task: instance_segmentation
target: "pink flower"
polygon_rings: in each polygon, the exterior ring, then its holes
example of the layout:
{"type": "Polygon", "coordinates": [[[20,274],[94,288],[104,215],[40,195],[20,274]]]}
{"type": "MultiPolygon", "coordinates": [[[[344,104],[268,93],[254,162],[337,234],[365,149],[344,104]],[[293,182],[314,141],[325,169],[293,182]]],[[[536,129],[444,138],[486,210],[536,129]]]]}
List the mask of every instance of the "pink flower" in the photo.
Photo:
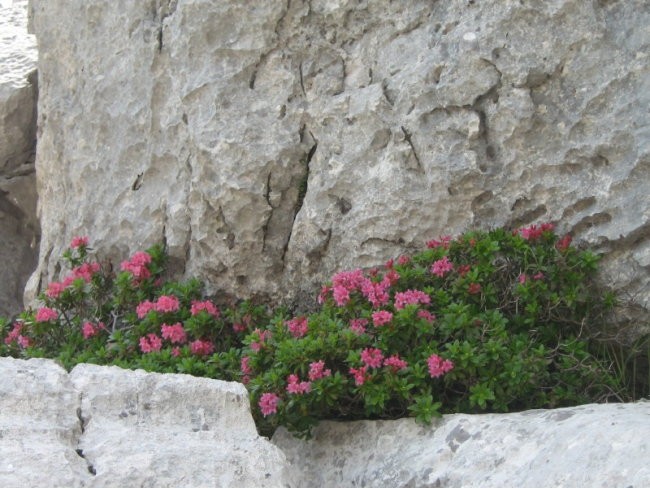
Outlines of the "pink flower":
{"type": "Polygon", "coordinates": [[[572,241],[572,237],[571,236],[567,234],[561,239],[556,243],[556,248],[561,252],[566,251],[569,247],[572,241]]]}
{"type": "Polygon", "coordinates": [[[390,258],[385,264],[385,267],[390,270],[391,269],[393,269],[394,265],[394,259],[390,258]]]}
{"type": "Polygon", "coordinates": [[[89,238],[86,236],[75,236],[77,237],[73,237],[71,242],[70,247],[74,249],[81,247],[87,247],[89,243],[89,238]]]}
{"type": "Polygon", "coordinates": [[[21,335],[20,334],[17,338],[17,342],[20,347],[24,349],[31,346],[33,344],[32,343],[31,339],[25,336],[21,335]]]}
{"type": "Polygon", "coordinates": [[[61,293],[65,290],[66,287],[61,283],[57,282],[51,282],[48,286],[48,287],[45,293],[49,298],[51,298],[55,299],[59,297],[61,293]]]}
{"type": "Polygon", "coordinates": [[[398,354],[385,359],[383,365],[390,367],[395,372],[407,368],[408,365],[406,361],[400,358],[398,354]]]}
{"type": "Polygon", "coordinates": [[[246,326],[244,324],[240,323],[234,323],[233,326],[233,331],[236,333],[240,333],[245,331],[246,330],[246,326]]]}
{"type": "Polygon", "coordinates": [[[265,393],[261,395],[260,400],[258,404],[260,408],[261,412],[265,417],[269,415],[277,413],[277,406],[280,400],[279,396],[273,393],[265,393]]]}
{"type": "Polygon", "coordinates": [[[452,237],[448,235],[440,237],[440,240],[431,240],[426,243],[427,247],[430,248],[436,248],[441,247],[447,249],[452,239],[452,237]]]}
{"type": "Polygon", "coordinates": [[[361,367],[357,369],[353,368],[350,368],[349,372],[354,376],[356,386],[360,386],[364,384],[364,382],[368,379],[368,375],[366,374],[367,370],[367,366],[361,366],[361,367]]]}
{"type": "Polygon", "coordinates": [[[404,255],[400,255],[397,261],[398,265],[403,266],[404,266],[410,262],[411,260],[410,256],[404,255]]]}
{"type": "Polygon", "coordinates": [[[322,305],[327,299],[327,297],[330,291],[331,291],[331,287],[324,285],[321,289],[318,298],[318,304],[322,305]]]}
{"type": "Polygon", "coordinates": [[[518,280],[520,284],[525,284],[527,280],[527,278],[526,274],[523,274],[523,273],[518,276],[518,280]]]}
{"type": "Polygon", "coordinates": [[[92,337],[98,333],[98,329],[90,322],[86,321],[85,323],[84,321],[82,328],[82,332],[84,339],[88,339],[92,337]]]}
{"type": "Polygon", "coordinates": [[[172,350],[171,355],[174,357],[178,357],[181,355],[181,351],[179,347],[174,347],[172,350]]]}
{"type": "Polygon", "coordinates": [[[482,288],[480,284],[478,283],[473,283],[475,282],[471,283],[470,283],[468,287],[468,293],[471,294],[477,294],[481,292],[482,288]]]}
{"type": "Polygon", "coordinates": [[[136,307],[136,312],[139,319],[143,319],[151,310],[155,310],[156,306],[154,303],[148,300],[146,300],[142,302],[136,307]]]}
{"type": "Polygon", "coordinates": [[[162,344],[162,340],[155,334],[151,333],[146,336],[140,337],[139,342],[140,348],[143,353],[148,353],[156,351],[160,351],[162,344]]]}
{"type": "Polygon", "coordinates": [[[449,260],[447,256],[444,256],[442,259],[435,261],[432,265],[430,270],[432,274],[434,274],[442,278],[448,272],[453,271],[453,264],[449,260]]]}
{"type": "Polygon", "coordinates": [[[130,272],[133,275],[134,279],[138,281],[149,278],[151,274],[147,266],[151,263],[152,259],[148,253],[142,251],[138,251],[132,256],[130,260],[121,263],[121,270],[130,272]]]}
{"type": "Polygon", "coordinates": [[[363,363],[368,366],[374,368],[382,367],[381,366],[383,359],[383,354],[381,350],[376,348],[365,348],[361,353],[361,359],[363,363]]]}
{"type": "Polygon", "coordinates": [[[194,354],[200,356],[211,355],[214,351],[214,346],[212,342],[205,340],[196,340],[190,343],[190,351],[194,354]]]}
{"type": "Polygon", "coordinates": [[[454,365],[450,360],[443,359],[439,356],[433,353],[427,360],[428,365],[429,373],[432,378],[437,378],[441,376],[449,371],[453,369],[454,365]]]}
{"type": "Polygon", "coordinates": [[[417,290],[408,290],[404,292],[399,292],[395,294],[395,308],[399,310],[404,308],[406,305],[415,304],[430,304],[430,297],[425,292],[417,290]]]}
{"type": "Polygon", "coordinates": [[[250,360],[251,358],[247,356],[243,356],[241,360],[240,365],[240,369],[243,374],[248,375],[252,374],[254,372],[253,371],[250,365],[250,360]]]}
{"type": "Polygon", "coordinates": [[[307,393],[311,391],[311,382],[305,381],[300,383],[299,377],[294,374],[290,374],[287,380],[288,384],[286,389],[289,394],[302,394],[307,393]]]}
{"type": "Polygon", "coordinates": [[[532,225],[528,227],[519,229],[519,232],[523,238],[530,241],[538,239],[545,232],[553,231],[555,226],[551,223],[544,223],[537,227],[537,225],[532,225]]]}
{"type": "Polygon", "coordinates": [[[180,306],[179,301],[175,296],[169,295],[164,295],[159,297],[155,304],[155,310],[162,313],[178,311],[180,306]]]}
{"type": "Polygon", "coordinates": [[[339,307],[345,306],[350,300],[350,295],[348,289],[341,285],[337,285],[333,287],[333,297],[336,303],[339,307]]]}
{"type": "Polygon", "coordinates": [[[23,324],[22,322],[15,322],[12,329],[5,338],[4,341],[6,345],[10,345],[10,344],[18,339],[22,330],[23,324]]]}
{"type": "Polygon", "coordinates": [[[466,275],[471,269],[471,266],[469,265],[462,265],[457,268],[457,270],[458,274],[462,277],[466,275]]]}
{"type": "Polygon", "coordinates": [[[363,273],[360,269],[358,269],[351,271],[346,271],[340,272],[334,275],[332,279],[332,286],[341,286],[345,288],[350,291],[356,290],[360,288],[361,284],[365,279],[363,273]]]}
{"type": "Polygon", "coordinates": [[[365,279],[361,287],[362,293],[375,308],[382,306],[387,304],[390,298],[387,290],[392,285],[389,279],[384,278],[381,282],[373,282],[369,279],[365,279]]]}
{"type": "Polygon", "coordinates": [[[220,312],[218,308],[209,300],[203,301],[192,301],[191,310],[191,314],[194,316],[198,314],[204,310],[210,315],[216,318],[220,317],[220,312]]]}
{"type": "Polygon", "coordinates": [[[320,361],[310,363],[310,368],[308,376],[311,381],[315,381],[322,378],[331,376],[331,369],[325,369],[325,362],[322,360],[318,360],[320,361]]]}
{"type": "Polygon", "coordinates": [[[417,314],[418,317],[427,321],[431,323],[436,320],[436,318],[433,314],[426,310],[419,310],[417,314]]]}
{"type": "Polygon", "coordinates": [[[77,267],[72,270],[72,276],[75,280],[80,278],[84,280],[86,283],[90,283],[94,274],[100,270],[100,265],[96,262],[91,263],[84,263],[77,267]]]}
{"type": "Polygon", "coordinates": [[[58,312],[51,308],[46,307],[38,308],[35,318],[36,322],[47,322],[54,321],[58,319],[58,312]]]}
{"type": "Polygon", "coordinates": [[[389,311],[381,310],[382,311],[373,312],[372,317],[373,323],[375,327],[379,327],[384,325],[390,322],[393,318],[393,314],[389,311]]]}
{"type": "Polygon", "coordinates": [[[534,280],[540,280],[544,278],[544,274],[541,272],[537,272],[533,277],[534,280]]]}
{"type": "Polygon", "coordinates": [[[399,281],[400,277],[399,273],[396,270],[392,269],[387,272],[382,281],[385,281],[390,286],[394,285],[395,284],[399,281]]]}
{"type": "Polygon", "coordinates": [[[366,327],[368,323],[368,320],[363,318],[358,318],[360,319],[354,319],[350,320],[350,328],[355,334],[360,335],[366,332],[366,327]]]}
{"type": "Polygon", "coordinates": [[[303,317],[298,317],[300,318],[295,318],[286,322],[286,325],[293,337],[298,338],[303,337],[308,331],[308,322],[307,318],[303,317]]]}
{"type": "Polygon", "coordinates": [[[182,344],[186,342],[187,338],[186,333],[181,323],[177,323],[173,325],[162,324],[161,329],[161,334],[163,338],[168,340],[174,344],[182,344]]]}

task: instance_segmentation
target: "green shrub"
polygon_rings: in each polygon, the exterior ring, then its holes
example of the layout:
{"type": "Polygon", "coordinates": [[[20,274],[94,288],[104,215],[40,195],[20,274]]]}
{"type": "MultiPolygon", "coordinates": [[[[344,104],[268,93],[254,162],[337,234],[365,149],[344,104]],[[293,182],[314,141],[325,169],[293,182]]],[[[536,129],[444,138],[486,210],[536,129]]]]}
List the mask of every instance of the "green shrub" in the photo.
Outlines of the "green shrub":
{"type": "Polygon", "coordinates": [[[199,281],[165,281],[165,255],[160,245],[135,254],[115,271],[109,262],[96,261],[86,237],[75,238],[63,257],[70,272],[61,282],[52,282],[40,298],[44,306],[23,312],[15,321],[0,320],[0,355],[57,358],[66,368],[85,362],[242,381],[250,390],[253,414],[261,432],[270,435],[279,424],[300,436],[307,436],[320,419],[397,418],[411,416],[424,423],[445,412],[509,411],[631,398],[621,358],[591,340],[616,300],[612,293],[603,293],[594,282],[598,259],[592,252],[571,247],[569,237],[558,239],[549,223],[512,232],[500,229],[431,241],[423,252],[389,261],[380,269],[338,272],[319,294],[320,308],[312,314],[292,316],[284,308],[271,309],[248,302],[225,304],[205,298],[199,281]]]}

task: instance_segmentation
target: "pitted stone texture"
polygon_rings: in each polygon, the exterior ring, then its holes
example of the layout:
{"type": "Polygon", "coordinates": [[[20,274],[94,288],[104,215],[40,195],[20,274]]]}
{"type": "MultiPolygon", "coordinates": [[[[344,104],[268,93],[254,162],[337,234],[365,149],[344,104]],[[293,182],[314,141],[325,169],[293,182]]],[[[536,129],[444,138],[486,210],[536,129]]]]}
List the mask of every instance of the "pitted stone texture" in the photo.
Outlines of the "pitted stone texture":
{"type": "Polygon", "coordinates": [[[510,414],[488,415],[446,415],[429,427],[418,425],[411,419],[392,421],[365,421],[349,423],[325,422],[318,427],[311,441],[299,441],[283,430],[277,431],[272,441],[284,451],[293,468],[302,473],[301,486],[327,487],[354,486],[375,487],[400,486],[412,488],[436,487],[457,488],[492,488],[511,487],[528,488],[577,487],[601,488],[650,486],[650,468],[647,459],[650,449],[650,401],[633,404],[590,405],[553,410],[536,410],[510,414]]]}
{"type": "Polygon", "coordinates": [[[29,287],[33,292],[55,272],[55,261],[73,234],[90,234],[97,246],[119,255],[163,240],[187,273],[208,281],[214,289],[241,296],[261,293],[280,297],[312,290],[338,268],[374,265],[400,253],[422,248],[426,240],[441,234],[456,234],[471,227],[518,226],[542,220],[560,222],[559,228],[607,253],[607,280],[648,304],[650,285],[649,209],[650,125],[647,108],[650,103],[650,11],[645,0],[614,1],[552,0],[537,3],[508,0],[472,2],[314,0],[307,2],[275,0],[243,6],[239,0],[109,1],[32,0],[35,27],[41,50],[40,138],[37,159],[43,237],[39,267],[29,287]]]}
{"type": "Polygon", "coordinates": [[[88,471],[86,461],[76,453],[78,439],[81,434],[81,424],[76,413],[80,405],[80,395],[73,387],[65,370],[50,360],[32,359],[27,361],[10,358],[0,358],[0,484],[3,488],[48,487],[66,488],[90,486],[92,476],[88,471]]]}
{"type": "Polygon", "coordinates": [[[0,284],[0,316],[15,314],[22,308],[23,290],[27,281],[37,264],[37,247],[39,235],[39,227],[36,215],[36,183],[34,171],[34,158],[36,135],[36,114],[37,94],[36,67],[37,55],[35,38],[27,33],[27,0],[17,0],[0,3],[0,260],[3,264],[2,280],[0,284]]]}
{"type": "Polygon", "coordinates": [[[130,371],[114,367],[102,367],[84,364],[76,366],[70,374],[72,382],[82,394],[81,414],[85,430],[79,445],[96,474],[92,487],[150,486],[155,487],[194,486],[199,487],[279,487],[292,486],[283,453],[265,439],[258,436],[250,412],[247,393],[243,385],[185,375],[146,373],[142,370],[130,371]]]}

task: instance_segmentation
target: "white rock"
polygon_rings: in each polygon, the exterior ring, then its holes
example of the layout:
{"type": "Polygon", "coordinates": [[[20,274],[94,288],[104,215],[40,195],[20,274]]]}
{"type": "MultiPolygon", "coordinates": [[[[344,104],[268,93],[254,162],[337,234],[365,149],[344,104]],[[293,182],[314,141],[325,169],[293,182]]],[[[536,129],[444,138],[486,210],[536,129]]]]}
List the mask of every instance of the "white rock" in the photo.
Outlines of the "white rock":
{"type": "Polygon", "coordinates": [[[650,50],[650,15],[646,0],[611,2],[556,0],[546,2],[388,1],[257,2],[253,8],[235,0],[213,1],[131,2],[124,0],[31,0],[40,50],[40,131],[37,166],[43,239],[31,293],[55,274],[55,262],[73,234],[89,234],[95,245],[122,260],[127,253],[165,239],[175,261],[218,291],[236,295],[309,296],[335,269],[375,265],[395,255],[421,248],[428,239],[474,227],[517,226],[547,220],[560,222],[559,229],[607,253],[605,278],[648,304],[650,284],[643,247],[648,238],[650,198],[648,189],[650,66],[642,55],[650,50]]]}
{"type": "Polygon", "coordinates": [[[28,361],[9,358],[0,358],[0,485],[4,488],[47,487],[67,488],[89,486],[92,476],[88,471],[86,461],[75,452],[81,432],[81,424],[76,411],[80,406],[80,395],[73,387],[65,370],[50,360],[32,359],[28,361]]]}
{"type": "Polygon", "coordinates": [[[185,375],[146,373],[142,370],[130,371],[114,367],[102,367],[84,364],[76,366],[70,375],[73,384],[82,394],[81,414],[84,424],[84,431],[79,447],[96,474],[92,487],[154,486],[159,487],[285,487],[291,476],[285,472],[286,462],[283,453],[265,439],[258,436],[249,408],[248,395],[243,385],[185,375]]]}
{"type": "Polygon", "coordinates": [[[512,414],[470,415],[446,415],[429,427],[418,425],[411,419],[392,421],[366,421],[347,423],[326,422],[317,427],[313,440],[301,441],[292,438],[284,429],[276,432],[272,441],[285,452],[293,468],[302,474],[301,485],[323,488],[347,486],[384,487],[388,486],[470,488],[499,488],[503,487],[534,488],[568,487],[577,488],[650,487],[650,469],[647,458],[650,448],[650,401],[633,404],[590,405],[552,410],[535,410],[512,414]]]}

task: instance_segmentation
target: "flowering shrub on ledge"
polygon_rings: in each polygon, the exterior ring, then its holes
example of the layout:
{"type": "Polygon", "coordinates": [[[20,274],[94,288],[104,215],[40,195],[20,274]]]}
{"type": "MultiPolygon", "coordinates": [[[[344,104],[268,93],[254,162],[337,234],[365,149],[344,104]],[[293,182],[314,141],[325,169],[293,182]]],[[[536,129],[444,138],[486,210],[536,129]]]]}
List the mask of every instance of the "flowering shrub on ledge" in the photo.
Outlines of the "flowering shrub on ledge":
{"type": "Polygon", "coordinates": [[[51,282],[41,297],[43,307],[25,311],[14,322],[0,321],[0,354],[24,357],[55,357],[68,368],[82,361],[162,372],[178,372],[244,382],[250,390],[253,414],[262,433],[270,433],[281,424],[299,436],[307,436],[320,419],[401,418],[409,415],[424,423],[445,412],[505,411],[557,406],[625,398],[622,384],[610,365],[590,347],[590,333],[616,301],[611,294],[601,294],[593,282],[598,256],[572,247],[570,237],[556,237],[550,223],[510,231],[468,232],[454,239],[447,236],[428,242],[426,250],[412,256],[398,256],[377,269],[340,271],[320,290],[320,307],[315,313],[291,315],[281,307],[274,312],[247,302],[223,307],[203,296],[199,281],[169,282],[164,279],[165,254],[160,246],[135,253],[114,272],[110,263],[95,261],[87,237],[75,237],[64,257],[71,271],[59,282],[51,282]]]}

